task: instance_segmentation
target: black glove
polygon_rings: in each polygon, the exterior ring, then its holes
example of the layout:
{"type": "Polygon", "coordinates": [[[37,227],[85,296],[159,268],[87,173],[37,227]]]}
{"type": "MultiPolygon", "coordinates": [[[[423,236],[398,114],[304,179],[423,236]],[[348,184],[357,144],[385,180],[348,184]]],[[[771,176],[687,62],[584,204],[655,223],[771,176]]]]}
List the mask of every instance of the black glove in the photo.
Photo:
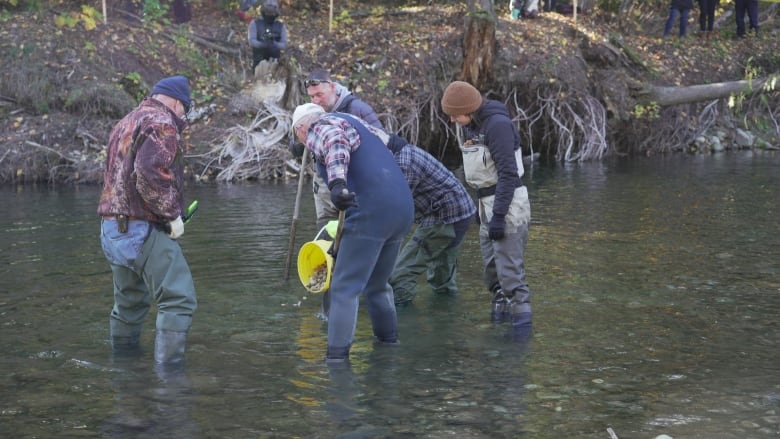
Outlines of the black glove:
{"type": "Polygon", "coordinates": [[[295,142],[294,142],[289,145],[289,150],[294,157],[297,158],[302,158],[304,151],[305,147],[303,143],[295,142]]]}
{"type": "Polygon", "coordinates": [[[494,214],[489,223],[488,228],[488,235],[491,240],[500,240],[504,238],[505,232],[504,233],[505,225],[505,214],[494,214]]]}
{"type": "Polygon", "coordinates": [[[408,144],[408,141],[404,138],[395,134],[390,134],[390,136],[387,145],[388,149],[394,154],[398,152],[405,146],[408,144]]]}
{"type": "Polygon", "coordinates": [[[343,211],[351,207],[357,207],[358,205],[355,199],[357,195],[353,192],[349,192],[347,189],[345,180],[341,179],[335,179],[327,184],[330,191],[331,200],[336,208],[343,211]]]}

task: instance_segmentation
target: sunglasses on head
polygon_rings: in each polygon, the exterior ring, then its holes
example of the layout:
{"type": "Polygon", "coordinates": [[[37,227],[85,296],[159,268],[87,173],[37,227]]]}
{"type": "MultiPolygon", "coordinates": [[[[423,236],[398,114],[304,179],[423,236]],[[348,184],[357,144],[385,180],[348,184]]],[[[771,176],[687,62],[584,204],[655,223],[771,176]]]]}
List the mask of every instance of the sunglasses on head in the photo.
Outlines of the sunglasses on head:
{"type": "Polygon", "coordinates": [[[306,80],[303,85],[307,88],[313,86],[317,86],[323,83],[329,83],[331,82],[327,80],[309,79],[311,80],[306,80]]]}

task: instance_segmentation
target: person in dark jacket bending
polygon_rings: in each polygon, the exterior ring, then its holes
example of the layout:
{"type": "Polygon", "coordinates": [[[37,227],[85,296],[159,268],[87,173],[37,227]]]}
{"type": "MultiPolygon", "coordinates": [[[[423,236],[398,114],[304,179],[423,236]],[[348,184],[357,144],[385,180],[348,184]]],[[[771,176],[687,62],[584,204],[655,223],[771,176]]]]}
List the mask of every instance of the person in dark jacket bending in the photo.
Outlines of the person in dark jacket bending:
{"type": "Polygon", "coordinates": [[[432,155],[417,146],[410,144],[400,136],[391,135],[392,140],[388,145],[405,177],[414,198],[416,229],[402,249],[390,280],[396,305],[408,305],[416,295],[417,277],[426,272],[427,281],[435,294],[457,294],[457,262],[460,246],[470,225],[474,220],[476,208],[471,197],[457,177],[432,155]]]}
{"type": "Polygon", "coordinates": [[[450,116],[451,121],[463,127],[467,140],[461,148],[466,182],[477,190],[480,246],[483,259],[485,284],[493,295],[491,313],[493,320],[499,322],[509,319],[515,329],[530,328],[532,324],[531,293],[526,277],[524,258],[530,219],[530,206],[527,190],[521,179],[524,172],[519,134],[511,121],[507,107],[500,102],[483,98],[476,88],[464,81],[455,81],[448,85],[444,92],[441,102],[444,113],[450,116]]]}

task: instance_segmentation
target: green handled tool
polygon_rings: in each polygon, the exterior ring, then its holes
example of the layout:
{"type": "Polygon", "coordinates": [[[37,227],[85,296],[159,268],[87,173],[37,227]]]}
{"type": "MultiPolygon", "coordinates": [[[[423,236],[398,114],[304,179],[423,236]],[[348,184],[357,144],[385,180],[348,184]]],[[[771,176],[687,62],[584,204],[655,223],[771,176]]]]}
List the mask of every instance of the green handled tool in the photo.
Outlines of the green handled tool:
{"type": "Polygon", "coordinates": [[[184,215],[182,215],[182,219],[184,223],[188,223],[192,216],[198,208],[198,204],[199,204],[198,200],[194,200],[188,207],[184,215]]]}

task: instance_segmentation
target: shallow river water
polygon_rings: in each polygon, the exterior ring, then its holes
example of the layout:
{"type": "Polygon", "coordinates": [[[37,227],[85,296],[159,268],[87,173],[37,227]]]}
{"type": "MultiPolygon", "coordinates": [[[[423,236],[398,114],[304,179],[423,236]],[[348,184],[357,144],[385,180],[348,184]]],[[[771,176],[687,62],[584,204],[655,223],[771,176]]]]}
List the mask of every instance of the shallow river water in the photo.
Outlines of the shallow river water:
{"type": "MultiPolygon", "coordinates": [[[[297,182],[232,185],[189,185],[187,196],[201,204],[180,242],[192,269],[199,298],[183,373],[156,373],[152,366],[154,312],[145,322],[141,358],[112,358],[108,341],[108,317],[112,302],[110,270],[100,250],[96,209],[99,187],[0,187],[0,355],[0,436],[11,438],[87,437],[202,438],[610,438],[610,432],[624,438],[767,438],[780,436],[780,154],[736,153],[710,156],[681,156],[571,165],[537,166],[526,174],[533,215],[526,261],[534,311],[534,333],[529,337],[516,337],[504,326],[489,323],[489,296],[481,284],[481,268],[475,228],[468,233],[460,260],[459,296],[434,297],[423,281],[413,306],[398,309],[401,345],[394,349],[374,349],[366,311],[362,306],[350,368],[329,368],[323,364],[327,327],[319,317],[320,295],[307,294],[297,278],[294,261],[289,281],[283,278],[297,182]]],[[[303,197],[295,250],[316,234],[312,199],[308,190],[303,197]]]]}

